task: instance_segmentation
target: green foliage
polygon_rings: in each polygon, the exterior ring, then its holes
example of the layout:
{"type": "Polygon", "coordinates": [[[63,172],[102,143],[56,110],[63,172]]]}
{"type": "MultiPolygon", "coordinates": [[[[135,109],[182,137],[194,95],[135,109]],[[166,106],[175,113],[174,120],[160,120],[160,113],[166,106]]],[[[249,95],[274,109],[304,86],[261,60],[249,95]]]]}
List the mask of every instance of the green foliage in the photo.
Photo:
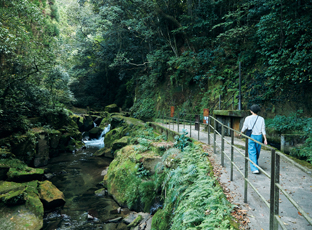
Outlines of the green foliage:
{"type": "Polygon", "coordinates": [[[149,170],[145,169],[143,165],[143,163],[139,163],[141,164],[137,164],[137,169],[138,167],[136,175],[140,178],[143,178],[149,176],[150,174],[149,170]]]}
{"type": "MultiPolygon", "coordinates": [[[[155,215],[155,220],[153,220],[152,229],[164,229],[158,226],[167,226],[170,221],[170,229],[214,229],[218,228],[223,229],[233,229],[230,224],[229,219],[229,215],[232,209],[230,204],[226,199],[221,188],[215,178],[211,177],[206,173],[210,171],[210,165],[201,154],[202,150],[197,145],[194,148],[186,147],[184,152],[181,153],[181,160],[179,164],[176,168],[165,168],[165,177],[161,181],[163,190],[166,190],[166,196],[163,210],[158,211],[155,215]],[[201,200],[197,198],[201,196],[201,200]]],[[[163,161],[165,163],[167,158],[172,154],[164,154],[163,161]]]]}
{"type": "Polygon", "coordinates": [[[174,146],[179,149],[183,152],[185,147],[187,147],[189,144],[189,138],[186,136],[188,133],[186,129],[182,129],[182,134],[179,136],[175,136],[176,141],[174,146]]]}
{"type": "Polygon", "coordinates": [[[273,129],[279,133],[290,133],[288,132],[297,133],[303,133],[304,130],[310,130],[311,118],[307,118],[302,116],[302,111],[299,110],[295,113],[293,113],[288,116],[284,116],[278,115],[276,116],[272,119],[267,119],[266,122],[266,126],[273,129]]]}
{"type": "Polygon", "coordinates": [[[138,100],[137,100],[131,108],[131,110],[130,110],[135,118],[143,120],[147,120],[152,119],[155,115],[155,103],[153,99],[151,98],[143,98],[138,100]]]}

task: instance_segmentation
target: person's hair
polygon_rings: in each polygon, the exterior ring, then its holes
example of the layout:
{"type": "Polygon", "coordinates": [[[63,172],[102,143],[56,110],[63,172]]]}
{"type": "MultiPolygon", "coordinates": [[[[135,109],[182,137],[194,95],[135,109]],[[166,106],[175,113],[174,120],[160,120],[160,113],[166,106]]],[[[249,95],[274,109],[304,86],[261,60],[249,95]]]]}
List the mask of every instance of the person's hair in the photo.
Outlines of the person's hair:
{"type": "Polygon", "coordinates": [[[261,110],[259,105],[255,104],[251,106],[250,109],[250,110],[256,114],[259,114],[257,113],[261,111],[261,110]]]}

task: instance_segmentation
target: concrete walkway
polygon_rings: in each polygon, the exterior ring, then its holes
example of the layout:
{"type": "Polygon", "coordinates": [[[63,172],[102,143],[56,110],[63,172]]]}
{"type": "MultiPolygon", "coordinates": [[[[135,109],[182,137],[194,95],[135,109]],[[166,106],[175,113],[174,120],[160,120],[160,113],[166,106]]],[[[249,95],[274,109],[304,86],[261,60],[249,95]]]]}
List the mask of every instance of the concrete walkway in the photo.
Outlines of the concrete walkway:
{"type": "MultiPolygon", "coordinates": [[[[246,205],[244,202],[244,181],[242,175],[234,168],[233,177],[233,181],[230,181],[230,161],[225,156],[225,166],[221,170],[220,182],[228,188],[234,199],[233,203],[238,204],[246,210],[250,221],[249,225],[250,229],[261,230],[269,230],[270,210],[253,189],[248,185],[248,200],[246,205]]],[[[312,217],[312,177],[311,173],[307,173],[287,162],[281,157],[280,178],[280,184],[303,209],[307,213],[312,217]]],[[[312,230],[312,227],[282,193],[280,193],[280,210],[279,214],[283,223],[287,229],[300,230],[312,230]]],[[[259,191],[265,199],[269,202],[270,198],[270,180],[263,173],[257,174],[252,174],[249,168],[248,178],[259,191]]],[[[271,151],[261,150],[259,161],[259,166],[270,175],[271,167],[271,151]]],[[[198,140],[198,132],[194,126],[180,124],[179,127],[180,134],[185,127],[190,137],[190,127],[191,129],[191,137],[198,140]]],[[[244,173],[244,159],[238,151],[234,149],[234,162],[244,173]]],[[[199,141],[208,144],[208,134],[201,125],[199,136],[199,141]]],[[[243,155],[244,153],[244,141],[235,137],[234,144],[240,148],[243,155]]],[[[221,164],[221,160],[220,147],[217,148],[217,154],[211,154],[217,164],[221,164]]],[[[225,152],[230,158],[230,145],[225,142],[225,152]]],[[[170,130],[178,131],[178,125],[171,123],[170,130]]],[[[217,134],[217,146],[221,145],[221,137],[217,134]]],[[[210,135],[210,142],[213,146],[213,132],[210,135]]],[[[169,124],[159,124],[165,127],[169,128],[169,124]]],[[[230,144],[230,137],[225,137],[230,144]]]]}

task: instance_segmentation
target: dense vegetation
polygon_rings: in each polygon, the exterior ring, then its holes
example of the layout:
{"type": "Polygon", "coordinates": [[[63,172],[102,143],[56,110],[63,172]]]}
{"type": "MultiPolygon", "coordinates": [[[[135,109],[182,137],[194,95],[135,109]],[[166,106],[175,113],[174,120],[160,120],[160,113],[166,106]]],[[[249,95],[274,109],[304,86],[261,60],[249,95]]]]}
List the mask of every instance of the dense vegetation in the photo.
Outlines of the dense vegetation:
{"type": "Polygon", "coordinates": [[[26,131],[30,125],[29,118],[43,116],[47,113],[60,111],[65,106],[91,107],[96,109],[114,103],[125,110],[129,109],[134,117],[146,120],[151,118],[161,110],[168,110],[169,106],[173,105],[186,111],[198,112],[205,108],[213,109],[220,95],[222,100],[222,109],[228,109],[226,102],[232,99],[237,106],[238,84],[238,63],[242,62],[242,73],[243,109],[253,103],[261,104],[266,117],[273,117],[278,114],[287,115],[298,110],[302,111],[302,117],[311,114],[311,59],[312,33],[310,25],[312,6],[312,1],[254,0],[190,0],[185,1],[141,0],[67,0],[13,0],[0,2],[0,115],[1,121],[0,136],[5,137],[17,131],[26,131]]]}
{"type": "Polygon", "coordinates": [[[253,103],[259,103],[265,106],[267,113],[288,113],[292,110],[303,109],[305,114],[312,109],[306,102],[311,84],[311,31],[310,27],[312,3],[308,1],[254,0],[221,0],[155,1],[149,0],[123,1],[113,0],[93,1],[80,1],[80,8],[92,7],[93,14],[83,17],[80,24],[79,39],[84,39],[84,48],[80,50],[80,61],[74,68],[79,72],[78,81],[72,85],[72,89],[78,97],[77,105],[88,105],[99,106],[106,103],[115,103],[124,108],[132,107],[133,114],[138,118],[153,117],[153,111],[173,105],[190,110],[200,110],[205,107],[212,108],[220,94],[224,100],[238,96],[238,62],[242,62],[243,78],[243,94],[244,106],[253,103]]]}

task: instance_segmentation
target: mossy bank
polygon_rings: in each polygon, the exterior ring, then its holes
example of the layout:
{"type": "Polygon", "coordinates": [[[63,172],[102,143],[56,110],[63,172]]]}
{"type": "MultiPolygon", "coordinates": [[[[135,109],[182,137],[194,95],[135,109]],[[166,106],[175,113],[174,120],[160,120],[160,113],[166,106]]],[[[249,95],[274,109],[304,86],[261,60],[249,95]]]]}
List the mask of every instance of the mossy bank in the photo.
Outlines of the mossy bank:
{"type": "Polygon", "coordinates": [[[149,125],[141,126],[133,126],[129,130],[129,125],[125,122],[120,126],[115,128],[109,132],[117,134],[116,138],[123,139],[123,141],[118,141],[113,138],[109,138],[106,148],[110,148],[114,159],[110,165],[104,179],[104,184],[108,191],[121,206],[130,208],[130,210],[148,212],[152,214],[151,229],[157,230],[180,229],[238,229],[231,216],[232,206],[227,200],[222,190],[212,172],[212,167],[207,157],[199,143],[194,144],[187,139],[183,140],[179,139],[176,143],[168,142],[166,134],[157,134],[149,125]],[[116,146],[112,149],[113,144],[118,142],[127,143],[123,145],[116,146]]]}

